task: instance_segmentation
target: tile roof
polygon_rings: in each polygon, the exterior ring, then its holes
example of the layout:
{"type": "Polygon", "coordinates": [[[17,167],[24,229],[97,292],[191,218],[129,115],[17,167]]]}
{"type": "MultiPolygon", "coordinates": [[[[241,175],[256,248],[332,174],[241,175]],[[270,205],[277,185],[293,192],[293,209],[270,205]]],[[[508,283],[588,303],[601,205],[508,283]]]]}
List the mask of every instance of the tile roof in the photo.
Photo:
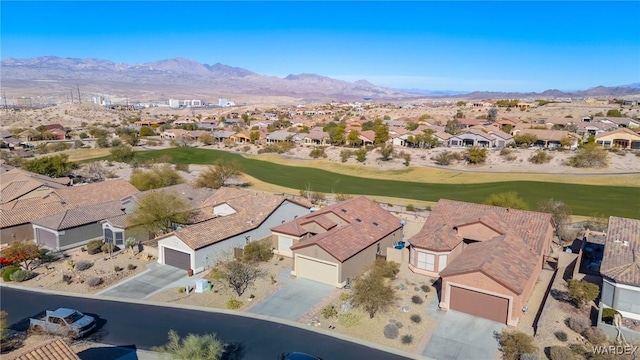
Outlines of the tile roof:
{"type": "Polygon", "coordinates": [[[97,222],[115,216],[124,214],[123,206],[120,200],[113,201],[80,207],[70,208],[52,215],[31,221],[32,224],[42,226],[54,230],[62,230],[97,222]]]}
{"type": "Polygon", "coordinates": [[[634,219],[611,216],[609,220],[608,228],[604,250],[603,258],[600,269],[602,275],[617,282],[640,287],[640,219],[634,219]]]}
{"type": "Polygon", "coordinates": [[[343,262],[393,232],[401,228],[400,220],[385,210],[376,203],[363,196],[360,196],[331,205],[287,223],[271,228],[275,232],[280,232],[300,236],[311,232],[303,227],[310,222],[315,222],[329,231],[314,235],[291,247],[294,251],[308,246],[317,245],[338,260],[343,262]],[[343,220],[338,223],[330,218],[343,220]]]}
{"type": "Polygon", "coordinates": [[[121,199],[139,192],[131,183],[124,179],[114,179],[94,183],[74,186],[56,190],[56,193],[61,196],[68,205],[73,206],[80,206],[91,205],[121,199]]]}
{"type": "Polygon", "coordinates": [[[572,133],[568,131],[560,130],[555,130],[533,129],[523,129],[519,131],[519,135],[529,134],[536,136],[540,140],[555,141],[559,141],[564,138],[579,138],[579,135],[572,133]]]}
{"type": "Polygon", "coordinates": [[[15,168],[8,171],[1,173],[0,198],[0,203],[6,203],[19,198],[32,191],[42,187],[54,189],[64,188],[70,181],[70,179],[66,177],[57,179],[42,175],[33,173],[20,169],[15,168]]]}
{"type": "Polygon", "coordinates": [[[619,128],[614,130],[605,132],[599,134],[594,138],[598,139],[604,137],[611,136],[609,135],[615,134],[622,133],[630,135],[638,139],[640,139],[640,135],[634,132],[634,131],[627,128],[619,128]]]}
{"type": "Polygon", "coordinates": [[[457,226],[478,222],[483,223],[500,233],[517,235],[538,254],[542,254],[548,228],[552,223],[552,216],[546,213],[504,208],[494,206],[441,199],[434,208],[419,233],[408,240],[414,247],[435,250],[451,250],[464,239],[454,233],[457,226]],[[452,233],[459,239],[456,243],[452,237],[452,233]],[[431,235],[439,231],[440,236],[436,237],[431,235]]]}
{"type": "Polygon", "coordinates": [[[309,207],[302,201],[292,200],[280,195],[223,187],[204,202],[203,207],[211,207],[222,204],[227,204],[237,212],[230,215],[215,217],[206,221],[195,224],[162,236],[160,239],[175,235],[189,247],[195,250],[208,246],[233,236],[238,235],[258,227],[280,206],[287,201],[309,207]]]}
{"type": "Polygon", "coordinates": [[[0,210],[0,228],[3,229],[14,226],[29,223],[33,220],[52,215],[65,210],[65,206],[58,201],[52,201],[38,198],[33,201],[29,201],[32,206],[24,206],[7,210],[0,210]]]}
{"type": "Polygon", "coordinates": [[[8,360],[80,360],[79,356],[73,352],[69,346],[61,339],[57,338],[22,350],[8,360]]]}
{"type": "Polygon", "coordinates": [[[516,235],[503,235],[486,241],[472,243],[439,274],[443,277],[479,271],[518,294],[522,294],[526,284],[537,266],[538,256],[516,235]]]}

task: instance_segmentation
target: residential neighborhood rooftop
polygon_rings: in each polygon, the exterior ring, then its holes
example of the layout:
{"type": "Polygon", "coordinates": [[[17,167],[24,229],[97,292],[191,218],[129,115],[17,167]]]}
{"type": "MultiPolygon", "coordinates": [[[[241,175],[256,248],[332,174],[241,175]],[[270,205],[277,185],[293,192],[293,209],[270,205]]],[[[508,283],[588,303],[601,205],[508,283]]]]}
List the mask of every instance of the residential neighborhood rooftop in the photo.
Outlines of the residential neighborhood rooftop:
{"type": "Polygon", "coordinates": [[[601,274],[606,277],[627,285],[640,286],[640,219],[634,219],[611,216],[609,220],[608,228],[604,250],[603,258],[600,269],[601,274]]]}

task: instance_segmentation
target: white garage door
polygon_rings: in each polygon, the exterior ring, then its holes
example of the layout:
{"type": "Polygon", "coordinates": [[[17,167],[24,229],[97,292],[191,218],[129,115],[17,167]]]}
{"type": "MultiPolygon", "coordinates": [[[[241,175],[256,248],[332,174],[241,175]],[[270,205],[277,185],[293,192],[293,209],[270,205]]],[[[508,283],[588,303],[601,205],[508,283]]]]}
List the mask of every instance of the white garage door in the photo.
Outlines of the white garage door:
{"type": "Polygon", "coordinates": [[[293,239],[286,237],[282,236],[278,236],[278,251],[282,254],[286,254],[291,255],[291,251],[290,247],[292,246],[293,240],[293,239]]]}
{"type": "Polygon", "coordinates": [[[38,244],[42,245],[48,248],[55,249],[57,248],[57,239],[56,234],[46,230],[39,228],[36,229],[37,240],[38,244]]]}
{"type": "Polygon", "coordinates": [[[296,261],[295,265],[296,275],[299,277],[308,279],[336,286],[338,283],[338,269],[337,264],[333,264],[322,262],[312,258],[302,257],[296,254],[296,261]]]}

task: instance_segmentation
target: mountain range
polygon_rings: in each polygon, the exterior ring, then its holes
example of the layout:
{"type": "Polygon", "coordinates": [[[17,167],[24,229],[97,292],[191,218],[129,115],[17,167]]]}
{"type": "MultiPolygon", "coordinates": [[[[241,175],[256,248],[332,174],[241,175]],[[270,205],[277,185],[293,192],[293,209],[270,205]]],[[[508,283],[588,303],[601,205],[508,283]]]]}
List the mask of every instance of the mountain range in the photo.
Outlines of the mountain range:
{"type": "Polygon", "coordinates": [[[93,94],[109,94],[113,96],[153,100],[172,98],[213,98],[238,94],[253,96],[276,96],[293,98],[305,101],[358,100],[369,98],[384,100],[407,100],[422,97],[450,97],[470,99],[548,97],[622,96],[640,94],[640,84],[611,87],[600,86],[586,90],[567,92],[556,90],[548,90],[542,93],[488,92],[480,91],[468,93],[453,91],[394,89],[377,86],[365,80],[349,82],[314,74],[292,74],[282,78],[259,74],[249,70],[217,63],[212,65],[202,64],[196,61],[183,58],[176,58],[141,64],[123,64],[101,59],[82,59],[44,56],[30,59],[5,58],[0,61],[0,76],[2,80],[2,91],[11,93],[15,96],[51,96],[68,97],[69,90],[82,86],[83,91],[93,94]]]}

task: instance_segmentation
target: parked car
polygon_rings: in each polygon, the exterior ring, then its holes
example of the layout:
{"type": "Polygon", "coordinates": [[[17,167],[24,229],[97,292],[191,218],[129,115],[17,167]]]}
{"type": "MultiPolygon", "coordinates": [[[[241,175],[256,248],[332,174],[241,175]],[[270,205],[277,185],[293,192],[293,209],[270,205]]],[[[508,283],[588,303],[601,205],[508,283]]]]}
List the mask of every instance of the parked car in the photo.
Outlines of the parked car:
{"type": "Polygon", "coordinates": [[[291,352],[287,354],[284,354],[284,353],[280,355],[279,360],[323,360],[320,358],[309,354],[298,352],[291,352]]]}
{"type": "Polygon", "coordinates": [[[53,311],[47,310],[33,318],[30,318],[30,330],[37,332],[44,332],[64,336],[69,336],[75,338],[82,337],[90,332],[96,327],[96,323],[95,319],[76,310],[67,308],[60,308],[53,311]]]}

